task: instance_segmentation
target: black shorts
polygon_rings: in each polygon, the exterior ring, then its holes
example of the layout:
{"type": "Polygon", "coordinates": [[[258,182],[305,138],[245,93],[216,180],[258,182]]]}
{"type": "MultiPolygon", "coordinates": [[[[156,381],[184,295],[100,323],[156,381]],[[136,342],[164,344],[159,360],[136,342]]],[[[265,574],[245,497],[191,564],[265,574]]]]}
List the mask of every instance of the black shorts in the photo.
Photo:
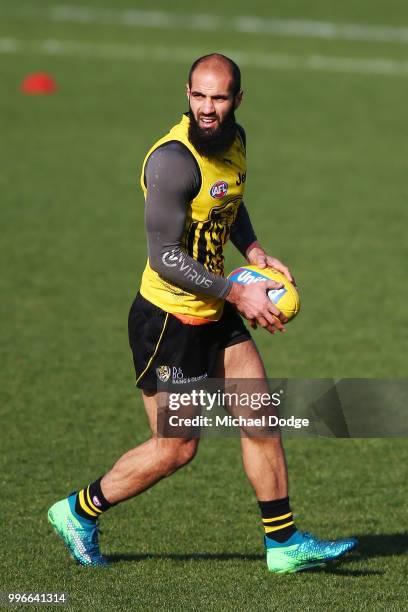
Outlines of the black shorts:
{"type": "Polygon", "coordinates": [[[214,375],[218,351],[247,340],[251,337],[242,320],[230,303],[226,302],[220,321],[199,325],[184,324],[171,314],[167,313],[144,298],[138,293],[130,309],[128,322],[129,342],[132,350],[136,376],[136,383],[139,388],[155,391],[159,382],[194,382],[214,375]]]}

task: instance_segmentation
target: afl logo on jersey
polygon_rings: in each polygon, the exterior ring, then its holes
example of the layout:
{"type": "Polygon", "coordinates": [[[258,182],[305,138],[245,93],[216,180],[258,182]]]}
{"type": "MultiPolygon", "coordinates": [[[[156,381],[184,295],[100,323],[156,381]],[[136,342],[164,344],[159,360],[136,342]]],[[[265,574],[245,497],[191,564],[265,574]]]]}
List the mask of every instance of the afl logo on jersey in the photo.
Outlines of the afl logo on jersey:
{"type": "Polygon", "coordinates": [[[223,198],[227,194],[228,188],[228,183],[224,181],[216,181],[218,182],[214,183],[210,190],[210,194],[212,198],[219,199],[223,198]]]}

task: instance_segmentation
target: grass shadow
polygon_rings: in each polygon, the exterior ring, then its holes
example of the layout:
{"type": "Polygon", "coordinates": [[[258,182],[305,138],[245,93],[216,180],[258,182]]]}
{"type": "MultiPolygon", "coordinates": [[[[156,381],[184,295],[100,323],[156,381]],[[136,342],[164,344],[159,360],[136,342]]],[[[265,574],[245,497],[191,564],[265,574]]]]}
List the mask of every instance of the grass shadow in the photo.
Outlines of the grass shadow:
{"type": "Polygon", "coordinates": [[[139,561],[155,559],[165,560],[166,559],[180,561],[201,561],[205,560],[226,561],[237,559],[248,561],[257,561],[265,559],[265,555],[261,554],[248,554],[236,552],[228,553],[214,553],[204,552],[202,553],[133,553],[113,554],[106,557],[109,562],[113,563],[123,561],[139,561]]]}
{"type": "MultiPolygon", "coordinates": [[[[359,546],[341,561],[341,567],[336,563],[320,568],[309,570],[309,572],[324,572],[339,575],[359,577],[373,575],[381,575],[385,572],[378,570],[354,570],[348,569],[346,564],[355,561],[361,561],[383,557],[406,554],[408,550],[408,533],[394,533],[396,534],[358,535],[359,546]]],[[[197,561],[210,560],[222,562],[232,560],[259,561],[265,558],[264,554],[248,554],[236,552],[226,552],[212,553],[208,552],[194,553],[155,553],[122,553],[112,554],[107,557],[112,564],[123,561],[130,562],[137,562],[154,559],[182,561],[197,561]]]]}
{"type": "Polygon", "coordinates": [[[379,534],[371,535],[363,534],[355,536],[359,540],[359,545],[356,549],[354,555],[358,555],[358,558],[362,560],[378,557],[386,557],[396,555],[402,555],[408,553],[408,533],[396,533],[392,534],[379,534]]]}

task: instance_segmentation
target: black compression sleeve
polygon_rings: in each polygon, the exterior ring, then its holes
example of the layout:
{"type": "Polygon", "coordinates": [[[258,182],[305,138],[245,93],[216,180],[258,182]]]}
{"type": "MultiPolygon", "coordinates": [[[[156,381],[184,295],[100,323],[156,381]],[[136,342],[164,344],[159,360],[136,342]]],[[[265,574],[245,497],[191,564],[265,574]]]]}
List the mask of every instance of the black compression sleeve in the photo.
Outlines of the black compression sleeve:
{"type": "Polygon", "coordinates": [[[145,178],[147,190],[145,218],[150,266],[163,278],[189,291],[222,298],[226,296],[231,286],[231,281],[220,276],[214,275],[182,249],[181,240],[184,229],[188,204],[198,192],[201,178],[195,160],[189,151],[180,143],[175,142],[164,145],[155,150],[149,158],[145,170],[145,178]]]}
{"type": "Polygon", "coordinates": [[[257,240],[249,215],[244,203],[243,201],[239,207],[235,221],[231,229],[230,238],[235,247],[245,256],[248,246],[257,240]]]}

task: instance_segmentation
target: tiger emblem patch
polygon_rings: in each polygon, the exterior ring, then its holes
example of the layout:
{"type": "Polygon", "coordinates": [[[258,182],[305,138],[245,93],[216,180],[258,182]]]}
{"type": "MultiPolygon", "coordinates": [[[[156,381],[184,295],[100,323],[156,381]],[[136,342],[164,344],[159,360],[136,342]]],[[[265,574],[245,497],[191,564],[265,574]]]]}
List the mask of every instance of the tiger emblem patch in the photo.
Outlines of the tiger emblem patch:
{"type": "Polygon", "coordinates": [[[169,380],[171,373],[171,369],[169,366],[163,365],[156,368],[156,374],[158,379],[162,382],[166,382],[169,380]]]}

